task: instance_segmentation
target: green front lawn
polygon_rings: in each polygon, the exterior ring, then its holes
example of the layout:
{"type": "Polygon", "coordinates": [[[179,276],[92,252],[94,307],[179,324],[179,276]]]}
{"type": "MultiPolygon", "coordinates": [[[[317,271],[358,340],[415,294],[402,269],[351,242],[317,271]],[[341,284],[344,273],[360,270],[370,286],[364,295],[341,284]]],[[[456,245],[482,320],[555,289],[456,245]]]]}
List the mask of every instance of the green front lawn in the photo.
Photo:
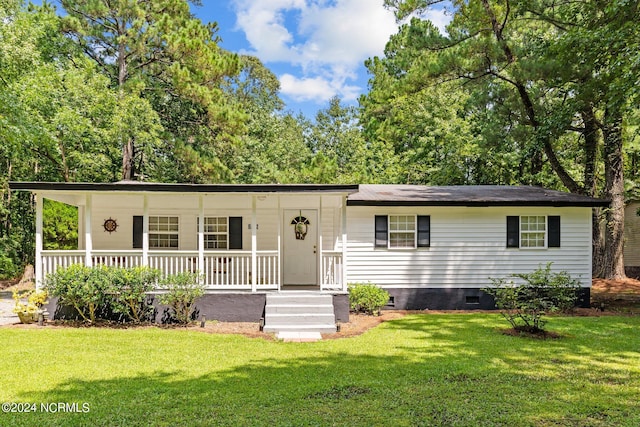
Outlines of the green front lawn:
{"type": "Polygon", "coordinates": [[[227,335],[213,335],[194,331],[149,328],[143,329],[30,329],[0,328],[0,402],[35,402],[38,413],[0,413],[0,425],[62,425],[119,426],[142,425],[252,425],[439,426],[640,426],[640,317],[587,317],[551,318],[547,327],[566,336],[558,340],[538,340],[501,335],[496,329],[507,326],[498,314],[452,314],[448,315],[414,315],[388,322],[359,337],[313,343],[284,343],[227,335]],[[40,403],[77,403],[78,411],[88,407],[89,413],[43,413],[40,403]]]}

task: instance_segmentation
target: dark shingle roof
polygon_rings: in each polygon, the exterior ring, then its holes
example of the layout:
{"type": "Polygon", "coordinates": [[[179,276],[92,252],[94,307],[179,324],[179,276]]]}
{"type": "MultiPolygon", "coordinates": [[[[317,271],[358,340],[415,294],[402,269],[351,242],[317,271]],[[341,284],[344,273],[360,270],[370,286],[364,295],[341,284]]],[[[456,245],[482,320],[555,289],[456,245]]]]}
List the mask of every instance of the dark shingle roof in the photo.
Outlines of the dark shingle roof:
{"type": "Polygon", "coordinates": [[[435,186],[413,185],[385,185],[365,184],[359,185],[333,184],[183,184],[155,183],[132,181],[123,181],[114,183],[10,182],[10,188],[14,190],[43,191],[116,191],[139,192],[196,193],[268,193],[343,192],[349,193],[347,205],[356,206],[582,206],[586,207],[609,206],[609,201],[590,197],[531,186],[435,186]]]}
{"type": "Polygon", "coordinates": [[[162,183],[135,181],[120,181],[113,183],[54,182],[9,182],[10,188],[14,190],[43,191],[111,191],[144,192],[191,193],[265,193],[286,192],[293,193],[316,192],[353,192],[358,190],[358,185],[348,184],[201,184],[179,183],[162,183]]]}
{"type": "Polygon", "coordinates": [[[434,186],[412,185],[363,185],[359,185],[359,191],[348,196],[348,205],[355,206],[582,206],[586,207],[609,206],[609,201],[590,197],[532,186],[495,186],[491,185],[469,186],[434,186]]]}

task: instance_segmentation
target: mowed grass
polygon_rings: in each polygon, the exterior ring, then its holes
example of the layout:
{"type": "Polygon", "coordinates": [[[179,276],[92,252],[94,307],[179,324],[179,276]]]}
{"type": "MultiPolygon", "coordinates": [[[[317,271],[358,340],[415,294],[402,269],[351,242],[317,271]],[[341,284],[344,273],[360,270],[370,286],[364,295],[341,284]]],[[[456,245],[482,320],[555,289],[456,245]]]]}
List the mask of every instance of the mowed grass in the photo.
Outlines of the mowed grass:
{"type": "Polygon", "coordinates": [[[21,329],[0,327],[0,401],[37,403],[37,413],[0,413],[1,426],[137,426],[157,425],[320,426],[420,426],[640,426],[640,317],[553,317],[548,328],[565,336],[561,339],[543,340],[506,336],[498,331],[507,325],[498,314],[413,315],[383,324],[359,337],[313,343],[286,343],[176,329],[144,328],[137,329],[59,328],[21,329]],[[42,413],[39,404],[56,402],[88,404],[89,413],[42,413]]]}

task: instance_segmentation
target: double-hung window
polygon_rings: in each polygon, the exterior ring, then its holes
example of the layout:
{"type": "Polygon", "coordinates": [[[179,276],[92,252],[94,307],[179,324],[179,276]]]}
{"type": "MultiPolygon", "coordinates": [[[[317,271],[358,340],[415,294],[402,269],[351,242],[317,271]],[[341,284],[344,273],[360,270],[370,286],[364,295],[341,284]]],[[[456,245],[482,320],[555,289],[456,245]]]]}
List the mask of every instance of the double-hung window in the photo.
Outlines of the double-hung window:
{"type": "Polygon", "coordinates": [[[546,216],[520,216],[520,248],[546,248],[546,232],[547,228],[546,223],[546,216]]]}
{"type": "Polygon", "coordinates": [[[227,217],[204,217],[204,249],[228,249],[228,221],[227,217]]]}
{"type": "Polygon", "coordinates": [[[156,249],[177,249],[179,246],[179,222],[177,216],[149,216],[149,248],[156,249]]]}
{"type": "MultiPolygon", "coordinates": [[[[242,222],[242,217],[228,217],[204,217],[204,227],[203,231],[204,243],[204,249],[217,250],[231,250],[242,249],[243,243],[242,222]]],[[[197,216],[197,225],[200,220],[197,216]]]]}
{"type": "Polygon", "coordinates": [[[379,215],[375,217],[375,246],[380,248],[397,249],[414,249],[418,247],[426,247],[430,246],[430,216],[414,215],[379,215]]]}
{"type": "Polygon", "coordinates": [[[391,249],[412,249],[416,247],[416,215],[389,215],[388,247],[391,249]]]}
{"type": "Polygon", "coordinates": [[[560,247],[560,239],[561,233],[560,220],[560,216],[551,216],[530,215],[526,216],[507,216],[507,247],[514,248],[542,249],[547,248],[560,247]]]}

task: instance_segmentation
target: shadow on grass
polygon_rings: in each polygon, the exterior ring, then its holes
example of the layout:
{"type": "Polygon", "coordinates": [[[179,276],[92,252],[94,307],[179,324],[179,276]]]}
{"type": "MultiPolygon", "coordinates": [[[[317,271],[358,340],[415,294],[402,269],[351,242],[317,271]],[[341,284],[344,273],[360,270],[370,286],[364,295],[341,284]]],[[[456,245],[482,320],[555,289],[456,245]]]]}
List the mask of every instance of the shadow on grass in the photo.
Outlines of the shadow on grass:
{"type": "Polygon", "coordinates": [[[216,368],[216,346],[201,361],[201,366],[176,366],[153,373],[102,380],[72,379],[51,390],[20,395],[20,400],[32,402],[87,402],[91,411],[84,413],[0,414],[0,425],[93,425],[97,426],[144,425],[351,425],[510,425],[635,425],[640,421],[637,403],[640,380],[629,376],[634,357],[619,347],[616,353],[607,355],[607,348],[581,349],[577,358],[572,343],[542,345],[486,332],[493,324],[485,322],[486,330],[478,329],[478,324],[462,322],[452,316],[412,316],[388,323],[367,341],[357,338],[349,341],[350,346],[334,347],[326,343],[307,345],[267,343],[259,348],[272,354],[271,358],[241,363],[224,371],[216,368]],[[397,341],[403,345],[386,347],[379,351],[373,346],[363,355],[355,351],[360,344],[375,345],[376,339],[397,341]],[[593,371],[618,380],[599,382],[586,377],[593,371]],[[299,355],[288,351],[285,356],[283,349],[300,349],[299,355]]]}

